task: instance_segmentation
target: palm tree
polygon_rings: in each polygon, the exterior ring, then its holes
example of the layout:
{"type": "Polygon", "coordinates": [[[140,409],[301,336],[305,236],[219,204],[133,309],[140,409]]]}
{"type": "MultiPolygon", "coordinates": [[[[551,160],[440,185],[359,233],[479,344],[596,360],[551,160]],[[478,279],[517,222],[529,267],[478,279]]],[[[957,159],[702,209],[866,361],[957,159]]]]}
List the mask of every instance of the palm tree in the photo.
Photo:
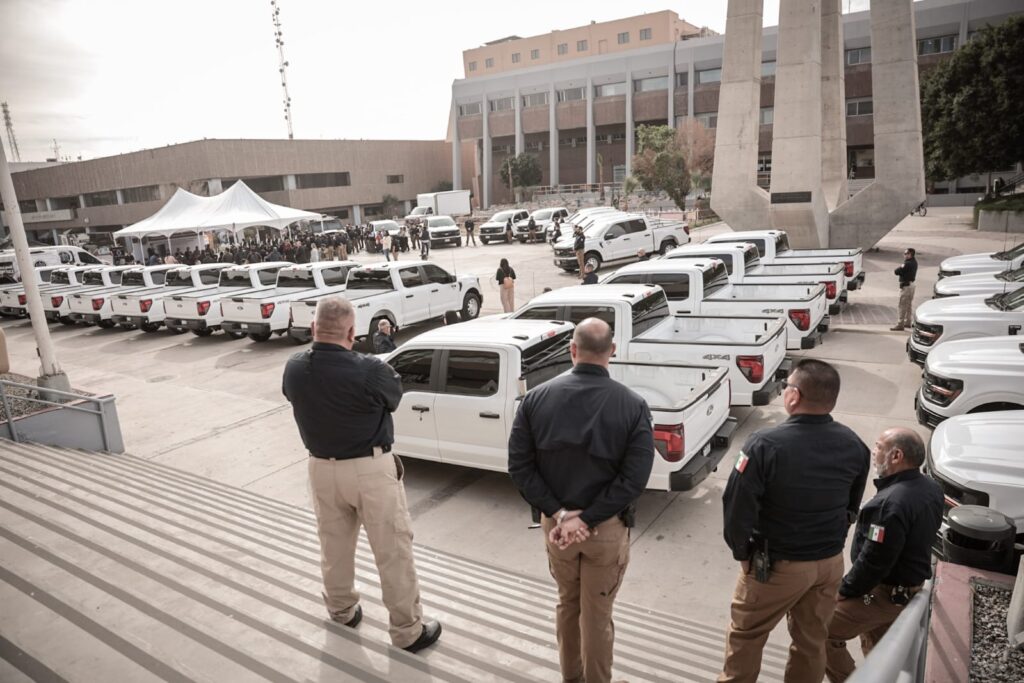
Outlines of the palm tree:
{"type": "Polygon", "coordinates": [[[639,188],[639,181],[631,175],[624,177],[622,188],[622,202],[621,211],[628,211],[629,196],[639,188]]]}

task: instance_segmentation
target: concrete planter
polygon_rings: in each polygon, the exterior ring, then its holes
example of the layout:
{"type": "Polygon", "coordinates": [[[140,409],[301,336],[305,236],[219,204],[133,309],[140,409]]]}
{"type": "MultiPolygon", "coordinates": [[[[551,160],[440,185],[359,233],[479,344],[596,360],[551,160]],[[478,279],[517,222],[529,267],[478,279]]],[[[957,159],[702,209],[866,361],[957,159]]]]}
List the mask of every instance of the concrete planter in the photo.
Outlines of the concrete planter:
{"type": "Polygon", "coordinates": [[[114,395],[76,397],[60,405],[46,404],[41,410],[0,422],[0,439],[10,439],[16,442],[26,441],[55,446],[116,453],[123,453],[125,449],[118,419],[114,395]]]}
{"type": "Polygon", "coordinates": [[[1024,233],[1024,212],[987,210],[979,210],[978,227],[979,231],[1024,233]]]}

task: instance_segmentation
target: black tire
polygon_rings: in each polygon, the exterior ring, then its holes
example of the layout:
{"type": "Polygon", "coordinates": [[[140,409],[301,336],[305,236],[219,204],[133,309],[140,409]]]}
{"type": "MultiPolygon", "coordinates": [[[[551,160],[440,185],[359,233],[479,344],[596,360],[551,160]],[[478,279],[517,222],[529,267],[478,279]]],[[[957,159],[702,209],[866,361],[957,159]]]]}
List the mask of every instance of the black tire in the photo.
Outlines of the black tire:
{"type": "Polygon", "coordinates": [[[271,333],[249,333],[248,336],[252,341],[260,343],[268,341],[271,337],[271,333]]]}
{"type": "Polygon", "coordinates": [[[470,291],[464,298],[463,305],[460,314],[461,320],[466,321],[474,319],[478,317],[480,313],[481,303],[481,298],[476,294],[470,291]]]}
{"type": "Polygon", "coordinates": [[[238,340],[246,338],[248,335],[244,332],[237,332],[231,331],[233,332],[226,332],[227,336],[234,340],[238,340]]]}
{"type": "Polygon", "coordinates": [[[156,333],[160,329],[160,325],[155,323],[143,323],[139,326],[143,332],[150,333],[156,333]]]}
{"type": "Polygon", "coordinates": [[[190,331],[196,336],[199,337],[206,337],[210,336],[213,332],[213,330],[206,328],[208,329],[195,329],[190,331]]]}
{"type": "Polygon", "coordinates": [[[102,329],[113,329],[117,324],[110,320],[100,320],[96,325],[102,329]]]}
{"type": "Polygon", "coordinates": [[[446,325],[457,324],[460,320],[458,312],[454,311],[448,311],[444,314],[443,319],[446,325]]]}
{"type": "Polygon", "coordinates": [[[663,256],[670,250],[676,247],[676,243],[671,240],[667,240],[660,245],[659,253],[663,256]]]}
{"type": "Polygon", "coordinates": [[[482,245],[486,245],[489,243],[487,239],[482,237],[480,238],[480,242],[482,245]]]}
{"type": "Polygon", "coordinates": [[[584,267],[591,264],[593,268],[593,272],[597,272],[600,268],[602,263],[602,259],[599,253],[595,252],[590,252],[585,254],[584,259],[584,267]]]}

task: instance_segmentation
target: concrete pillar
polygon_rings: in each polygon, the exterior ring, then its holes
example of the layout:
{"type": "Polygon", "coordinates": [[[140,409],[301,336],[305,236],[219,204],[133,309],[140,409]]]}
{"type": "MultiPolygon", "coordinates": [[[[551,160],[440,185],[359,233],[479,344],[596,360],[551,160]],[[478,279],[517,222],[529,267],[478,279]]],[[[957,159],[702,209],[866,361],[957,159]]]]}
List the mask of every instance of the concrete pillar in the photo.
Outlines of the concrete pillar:
{"type": "MultiPolygon", "coordinates": [[[[695,72],[693,51],[691,50],[689,62],[687,66],[688,73],[687,84],[687,115],[692,118],[694,115],[694,90],[696,77],[695,72]]],[[[762,2],[756,2],[759,14],[761,13],[762,2]]],[[[756,39],[760,46],[760,33],[756,39]]]]}
{"type": "Polygon", "coordinates": [[[86,208],[86,205],[84,195],[79,194],[77,198],[78,200],[78,208],[82,209],[86,208]]]}
{"type": "Polygon", "coordinates": [[[515,156],[523,153],[525,145],[523,129],[522,128],[522,98],[518,87],[514,94],[514,111],[515,123],[514,144],[515,156]]]}
{"type": "Polygon", "coordinates": [[[586,182],[589,186],[595,183],[596,141],[596,127],[595,127],[593,106],[594,102],[594,89],[592,78],[588,77],[586,83],[586,116],[587,136],[586,159],[586,182]]]}
{"type": "Polygon", "coordinates": [[[53,204],[51,198],[47,197],[49,198],[45,198],[45,211],[50,211],[54,210],[53,208],[53,204]]]}
{"type": "Polygon", "coordinates": [[[489,120],[488,101],[486,95],[482,101],[482,167],[482,178],[481,197],[480,204],[481,208],[489,208],[491,204],[492,153],[492,141],[489,128],[489,120]]]}
{"type": "Polygon", "coordinates": [[[116,192],[116,196],[117,204],[121,205],[125,204],[124,200],[123,191],[119,189],[114,192],[116,192]]]}
{"type": "Polygon", "coordinates": [[[412,205],[412,201],[410,200],[404,200],[403,205],[404,203],[404,207],[405,215],[409,215],[411,212],[413,207],[412,205]]]}
{"type": "Polygon", "coordinates": [[[450,116],[452,123],[451,139],[452,141],[452,184],[453,190],[458,190],[462,189],[461,141],[459,136],[458,115],[458,110],[457,105],[453,99],[450,116]]]}
{"type": "Polygon", "coordinates": [[[831,211],[848,199],[846,160],[847,156],[846,137],[844,47],[840,0],[822,0],[821,42],[822,68],[821,76],[822,118],[822,188],[827,209],[831,211]]]}
{"type": "Polygon", "coordinates": [[[553,82],[549,89],[549,165],[550,169],[549,176],[549,185],[556,186],[560,184],[559,161],[559,133],[557,125],[557,95],[553,82]]]}
{"type": "Polygon", "coordinates": [[[221,178],[213,178],[208,181],[208,190],[210,196],[214,196],[219,194],[223,192],[223,187],[221,178]]]}
{"type": "Polygon", "coordinates": [[[828,212],[822,192],[822,37],[821,8],[823,0],[781,0],[775,80],[775,105],[773,131],[770,218],[772,227],[787,230],[791,244],[797,247],[814,248],[828,245],[828,212]]]}
{"type": "MultiPolygon", "coordinates": [[[[711,206],[733,230],[762,229],[768,226],[768,194],[757,185],[757,165],[760,107],[760,96],[763,0],[730,0],[727,12],[726,35],[723,52],[722,80],[720,89],[711,206]]],[[[691,54],[688,82],[689,117],[693,117],[694,68],[691,54]]]]}
{"type": "Polygon", "coordinates": [[[625,172],[627,177],[631,175],[632,167],[632,158],[634,154],[635,142],[635,131],[633,105],[633,81],[631,71],[626,71],[626,95],[625,142],[625,172]]]}
{"type": "Polygon", "coordinates": [[[295,190],[297,189],[297,182],[295,174],[286,174],[284,177],[284,188],[286,191],[295,190]]]}
{"type": "Polygon", "coordinates": [[[49,199],[35,199],[36,207],[37,212],[49,211],[49,199]]]}
{"type": "Polygon", "coordinates": [[[359,224],[362,222],[361,207],[358,205],[354,205],[351,207],[352,211],[352,224],[359,224]]]}
{"type": "Polygon", "coordinates": [[[962,6],[958,35],[958,42],[957,47],[961,47],[966,44],[968,33],[969,11],[969,3],[964,3],[962,6]]]}
{"type": "MultiPolygon", "coordinates": [[[[675,50],[673,50],[668,72],[667,107],[666,117],[668,126],[675,127],[675,109],[674,105],[676,81],[675,50]]],[[[678,44],[678,37],[676,41],[678,44]]]]}

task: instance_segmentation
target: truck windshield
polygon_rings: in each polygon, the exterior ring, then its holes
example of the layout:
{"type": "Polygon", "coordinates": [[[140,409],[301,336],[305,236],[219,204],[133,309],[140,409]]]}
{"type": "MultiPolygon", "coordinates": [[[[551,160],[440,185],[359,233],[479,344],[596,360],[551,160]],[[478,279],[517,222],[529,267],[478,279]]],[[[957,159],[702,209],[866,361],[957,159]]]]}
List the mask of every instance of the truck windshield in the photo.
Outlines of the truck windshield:
{"type": "Polygon", "coordinates": [[[510,210],[501,212],[495,214],[491,217],[490,222],[499,222],[504,223],[513,216],[515,212],[510,210]]]}
{"type": "Polygon", "coordinates": [[[449,217],[440,217],[438,218],[428,219],[428,227],[449,227],[455,225],[454,221],[449,217]]]}
{"type": "Polygon", "coordinates": [[[1011,261],[1023,255],[1024,255],[1024,241],[1013,248],[1002,252],[998,252],[992,256],[997,260],[1011,261]]]}
{"type": "Polygon", "coordinates": [[[775,249],[777,255],[791,250],[788,241],[788,235],[784,234],[777,235],[775,243],[776,244],[775,249]]]}
{"type": "Polygon", "coordinates": [[[549,220],[554,210],[541,210],[531,214],[535,221],[540,221],[549,220]]]}
{"type": "MultiPolygon", "coordinates": [[[[996,277],[1000,280],[1008,282],[1020,282],[1024,281],[1024,265],[1016,269],[999,273],[996,277]]],[[[53,274],[53,281],[55,281],[58,274],[53,274]]]]}
{"type": "Polygon", "coordinates": [[[632,308],[633,336],[637,336],[655,326],[670,315],[667,298],[663,291],[657,291],[633,303],[632,308]]]}
{"type": "Polygon", "coordinates": [[[315,285],[312,270],[300,269],[295,270],[281,270],[278,275],[276,283],[276,287],[293,288],[311,288],[315,285]]]}
{"type": "Polygon", "coordinates": [[[383,269],[359,269],[350,271],[347,282],[347,290],[379,290],[392,291],[395,289],[390,271],[383,269]]]}
{"type": "Polygon", "coordinates": [[[999,298],[1002,304],[1002,310],[1007,311],[1024,309],[1024,287],[1022,287],[1013,292],[1009,292],[1000,296],[999,298]]]}
{"type": "Polygon", "coordinates": [[[250,272],[247,270],[237,270],[235,271],[226,271],[222,272],[219,285],[223,287],[253,287],[250,272]]]}
{"type": "Polygon", "coordinates": [[[704,299],[708,298],[710,295],[728,285],[728,273],[724,264],[725,263],[717,262],[707,268],[703,273],[704,281],[704,299]]]}
{"type": "Polygon", "coordinates": [[[532,346],[522,349],[522,377],[526,383],[527,391],[559,375],[572,366],[572,362],[569,347],[572,335],[571,329],[542,340],[532,346]]]}

